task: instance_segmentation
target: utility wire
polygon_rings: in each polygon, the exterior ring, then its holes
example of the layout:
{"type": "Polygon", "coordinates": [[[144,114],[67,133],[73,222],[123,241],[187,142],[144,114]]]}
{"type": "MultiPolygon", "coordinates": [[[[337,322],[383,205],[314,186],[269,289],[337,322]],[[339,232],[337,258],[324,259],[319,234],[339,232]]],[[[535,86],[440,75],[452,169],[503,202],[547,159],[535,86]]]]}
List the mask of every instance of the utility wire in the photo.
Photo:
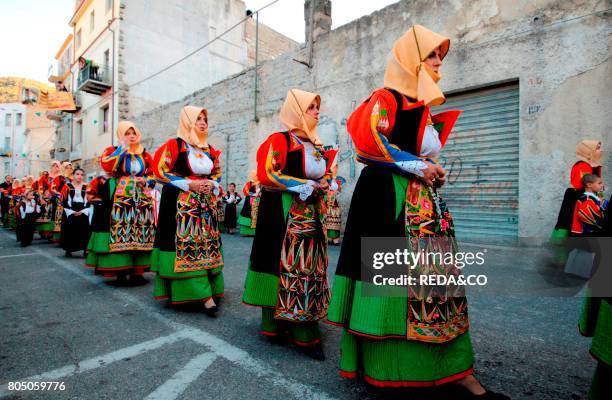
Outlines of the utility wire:
{"type": "MultiPolygon", "coordinates": [[[[128,88],[132,88],[145,82],[157,76],[170,69],[189,58],[218,40],[237,27],[252,17],[249,15],[244,18],[217,36],[181,58],[158,71],[138,81],[128,85],[128,88]]],[[[115,88],[113,88],[110,92],[105,95],[102,99],[87,107],[80,110],[81,113],[85,113],[90,109],[95,107],[107,100],[108,97],[116,93],[115,88]]],[[[265,9],[280,1],[281,0],[274,0],[255,11],[250,15],[256,14],[265,9]]]]}

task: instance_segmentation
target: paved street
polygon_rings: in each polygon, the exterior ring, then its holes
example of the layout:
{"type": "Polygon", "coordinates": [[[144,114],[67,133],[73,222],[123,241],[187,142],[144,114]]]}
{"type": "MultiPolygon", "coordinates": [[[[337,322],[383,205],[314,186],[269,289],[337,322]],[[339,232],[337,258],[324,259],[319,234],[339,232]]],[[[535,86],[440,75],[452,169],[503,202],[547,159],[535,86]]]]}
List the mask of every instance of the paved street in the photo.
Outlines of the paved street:
{"type": "MultiPolygon", "coordinates": [[[[401,398],[396,394],[372,392],[362,384],[342,379],[338,373],[340,329],[322,323],[326,362],[318,362],[308,358],[295,349],[271,344],[258,334],[260,311],[240,303],[251,239],[224,235],[226,294],[218,319],[211,319],[194,310],[176,310],[152,299],[152,284],[134,287],[117,287],[83,267],[83,257],[66,258],[56,246],[36,240],[33,246],[22,249],[16,246],[13,232],[0,229],[0,397],[15,399],[250,399],[366,399],[401,398]],[[65,381],[65,391],[8,392],[8,381],[65,381]]],[[[582,299],[527,296],[523,298],[480,294],[470,297],[472,334],[477,363],[477,375],[488,388],[510,394],[513,399],[581,399],[587,389],[596,363],[587,354],[589,341],[579,336],[576,326],[582,299]]],[[[533,250],[497,249],[495,260],[497,276],[510,279],[535,273],[533,250]]],[[[335,270],[339,249],[330,248],[330,270],[335,270]]],[[[406,399],[432,398],[430,393],[402,393],[406,399]]]]}

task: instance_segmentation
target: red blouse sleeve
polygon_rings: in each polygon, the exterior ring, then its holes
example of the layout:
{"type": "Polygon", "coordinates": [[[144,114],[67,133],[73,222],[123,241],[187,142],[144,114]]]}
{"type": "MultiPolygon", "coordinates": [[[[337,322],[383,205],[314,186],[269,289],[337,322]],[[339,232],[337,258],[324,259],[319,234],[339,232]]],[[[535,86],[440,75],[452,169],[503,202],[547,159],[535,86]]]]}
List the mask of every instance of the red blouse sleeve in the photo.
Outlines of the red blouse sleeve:
{"type": "Polygon", "coordinates": [[[153,167],[153,173],[158,181],[162,183],[167,183],[185,178],[173,173],[172,171],[178,158],[179,152],[178,144],[176,139],[170,139],[165,143],[155,152],[152,165],[153,167]]]}
{"type": "Polygon", "coordinates": [[[277,190],[293,190],[298,189],[307,184],[307,180],[287,175],[282,173],[287,161],[288,146],[285,134],[281,133],[274,133],[267,138],[257,151],[257,176],[260,184],[265,187],[277,190]]]}
{"type": "Polygon", "coordinates": [[[584,188],[582,183],[582,179],[584,175],[593,173],[593,168],[587,163],[583,161],[580,161],[573,165],[571,172],[570,181],[571,186],[577,190],[583,190],[584,188]]]}

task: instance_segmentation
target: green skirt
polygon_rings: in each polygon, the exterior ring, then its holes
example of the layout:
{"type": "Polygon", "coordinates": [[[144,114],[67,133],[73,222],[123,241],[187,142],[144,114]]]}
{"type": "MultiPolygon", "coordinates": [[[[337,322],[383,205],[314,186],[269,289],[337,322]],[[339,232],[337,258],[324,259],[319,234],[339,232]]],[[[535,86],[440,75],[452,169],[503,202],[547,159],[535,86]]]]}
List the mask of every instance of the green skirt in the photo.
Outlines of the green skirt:
{"type": "Polygon", "coordinates": [[[256,231],[256,228],[251,228],[251,218],[248,218],[241,215],[240,214],[238,218],[238,222],[240,229],[240,234],[246,236],[254,236],[256,231]]]}
{"type": "Polygon", "coordinates": [[[564,266],[567,260],[568,255],[568,251],[566,247],[567,242],[569,234],[569,231],[566,229],[554,229],[551,234],[550,241],[551,246],[552,244],[552,258],[555,265],[564,266]]]}
{"type": "Polygon", "coordinates": [[[37,228],[36,229],[41,235],[42,236],[46,236],[50,237],[53,235],[54,225],[55,225],[53,221],[48,221],[50,222],[45,222],[37,224],[37,228]]]}
{"type": "Polygon", "coordinates": [[[328,239],[335,239],[340,237],[340,231],[336,230],[327,230],[327,235],[328,239]]]}
{"type": "Polygon", "coordinates": [[[335,275],[332,298],[328,312],[328,318],[331,323],[345,327],[341,342],[340,375],[347,378],[355,378],[361,373],[366,382],[376,387],[423,387],[440,385],[460,379],[473,373],[474,356],[469,331],[464,333],[449,341],[441,343],[432,343],[406,339],[408,310],[406,298],[401,296],[405,293],[405,287],[379,287],[388,296],[365,296],[362,291],[364,283],[344,276],[335,275]]]}
{"type": "Polygon", "coordinates": [[[17,225],[16,217],[15,216],[12,212],[8,214],[7,221],[7,228],[12,230],[16,229],[17,225]]]}
{"type": "Polygon", "coordinates": [[[164,299],[169,299],[172,304],[180,304],[194,302],[204,302],[211,298],[219,298],[224,296],[224,280],[222,267],[209,270],[205,270],[174,273],[174,267],[176,255],[173,251],[162,251],[156,248],[152,251],[151,264],[151,270],[156,272],[154,284],[154,298],[159,300],[164,299]]]}
{"type": "Polygon", "coordinates": [[[95,274],[107,277],[116,276],[120,274],[142,274],[150,269],[151,261],[151,251],[130,251],[109,253],[109,244],[110,232],[93,232],[88,243],[87,250],[86,266],[95,269],[95,274]]]}

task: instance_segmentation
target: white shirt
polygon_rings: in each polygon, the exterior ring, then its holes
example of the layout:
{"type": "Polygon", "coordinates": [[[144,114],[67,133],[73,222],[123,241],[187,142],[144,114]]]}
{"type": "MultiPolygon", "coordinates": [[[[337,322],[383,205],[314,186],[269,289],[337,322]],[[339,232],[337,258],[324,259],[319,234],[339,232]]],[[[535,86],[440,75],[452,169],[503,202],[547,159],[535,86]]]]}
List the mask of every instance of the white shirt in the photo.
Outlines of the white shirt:
{"type": "Polygon", "coordinates": [[[30,200],[32,201],[28,201],[25,203],[25,207],[23,206],[20,207],[21,218],[24,219],[28,213],[29,214],[36,212],[40,212],[40,206],[36,205],[36,201],[34,200],[30,200]]]}
{"type": "MultiPolygon", "coordinates": [[[[188,150],[188,163],[191,170],[194,175],[206,176],[211,174],[214,167],[214,163],[206,153],[202,149],[192,146],[185,142],[185,145],[188,150]]],[[[189,191],[189,185],[192,181],[188,179],[182,179],[171,182],[172,184],[184,191],[189,191]]],[[[219,185],[217,181],[209,180],[214,186],[213,193],[218,196],[219,190],[219,185]]]]}
{"type": "Polygon", "coordinates": [[[420,156],[424,157],[428,157],[433,159],[437,159],[439,155],[442,146],[439,137],[439,135],[435,128],[431,125],[427,125],[425,129],[423,140],[421,146],[420,156]]]}
{"type": "Polygon", "coordinates": [[[314,145],[309,142],[303,142],[304,152],[305,176],[309,179],[317,180],[323,177],[326,171],[327,164],[325,159],[322,157],[318,158],[314,155],[315,149],[314,145]]]}

